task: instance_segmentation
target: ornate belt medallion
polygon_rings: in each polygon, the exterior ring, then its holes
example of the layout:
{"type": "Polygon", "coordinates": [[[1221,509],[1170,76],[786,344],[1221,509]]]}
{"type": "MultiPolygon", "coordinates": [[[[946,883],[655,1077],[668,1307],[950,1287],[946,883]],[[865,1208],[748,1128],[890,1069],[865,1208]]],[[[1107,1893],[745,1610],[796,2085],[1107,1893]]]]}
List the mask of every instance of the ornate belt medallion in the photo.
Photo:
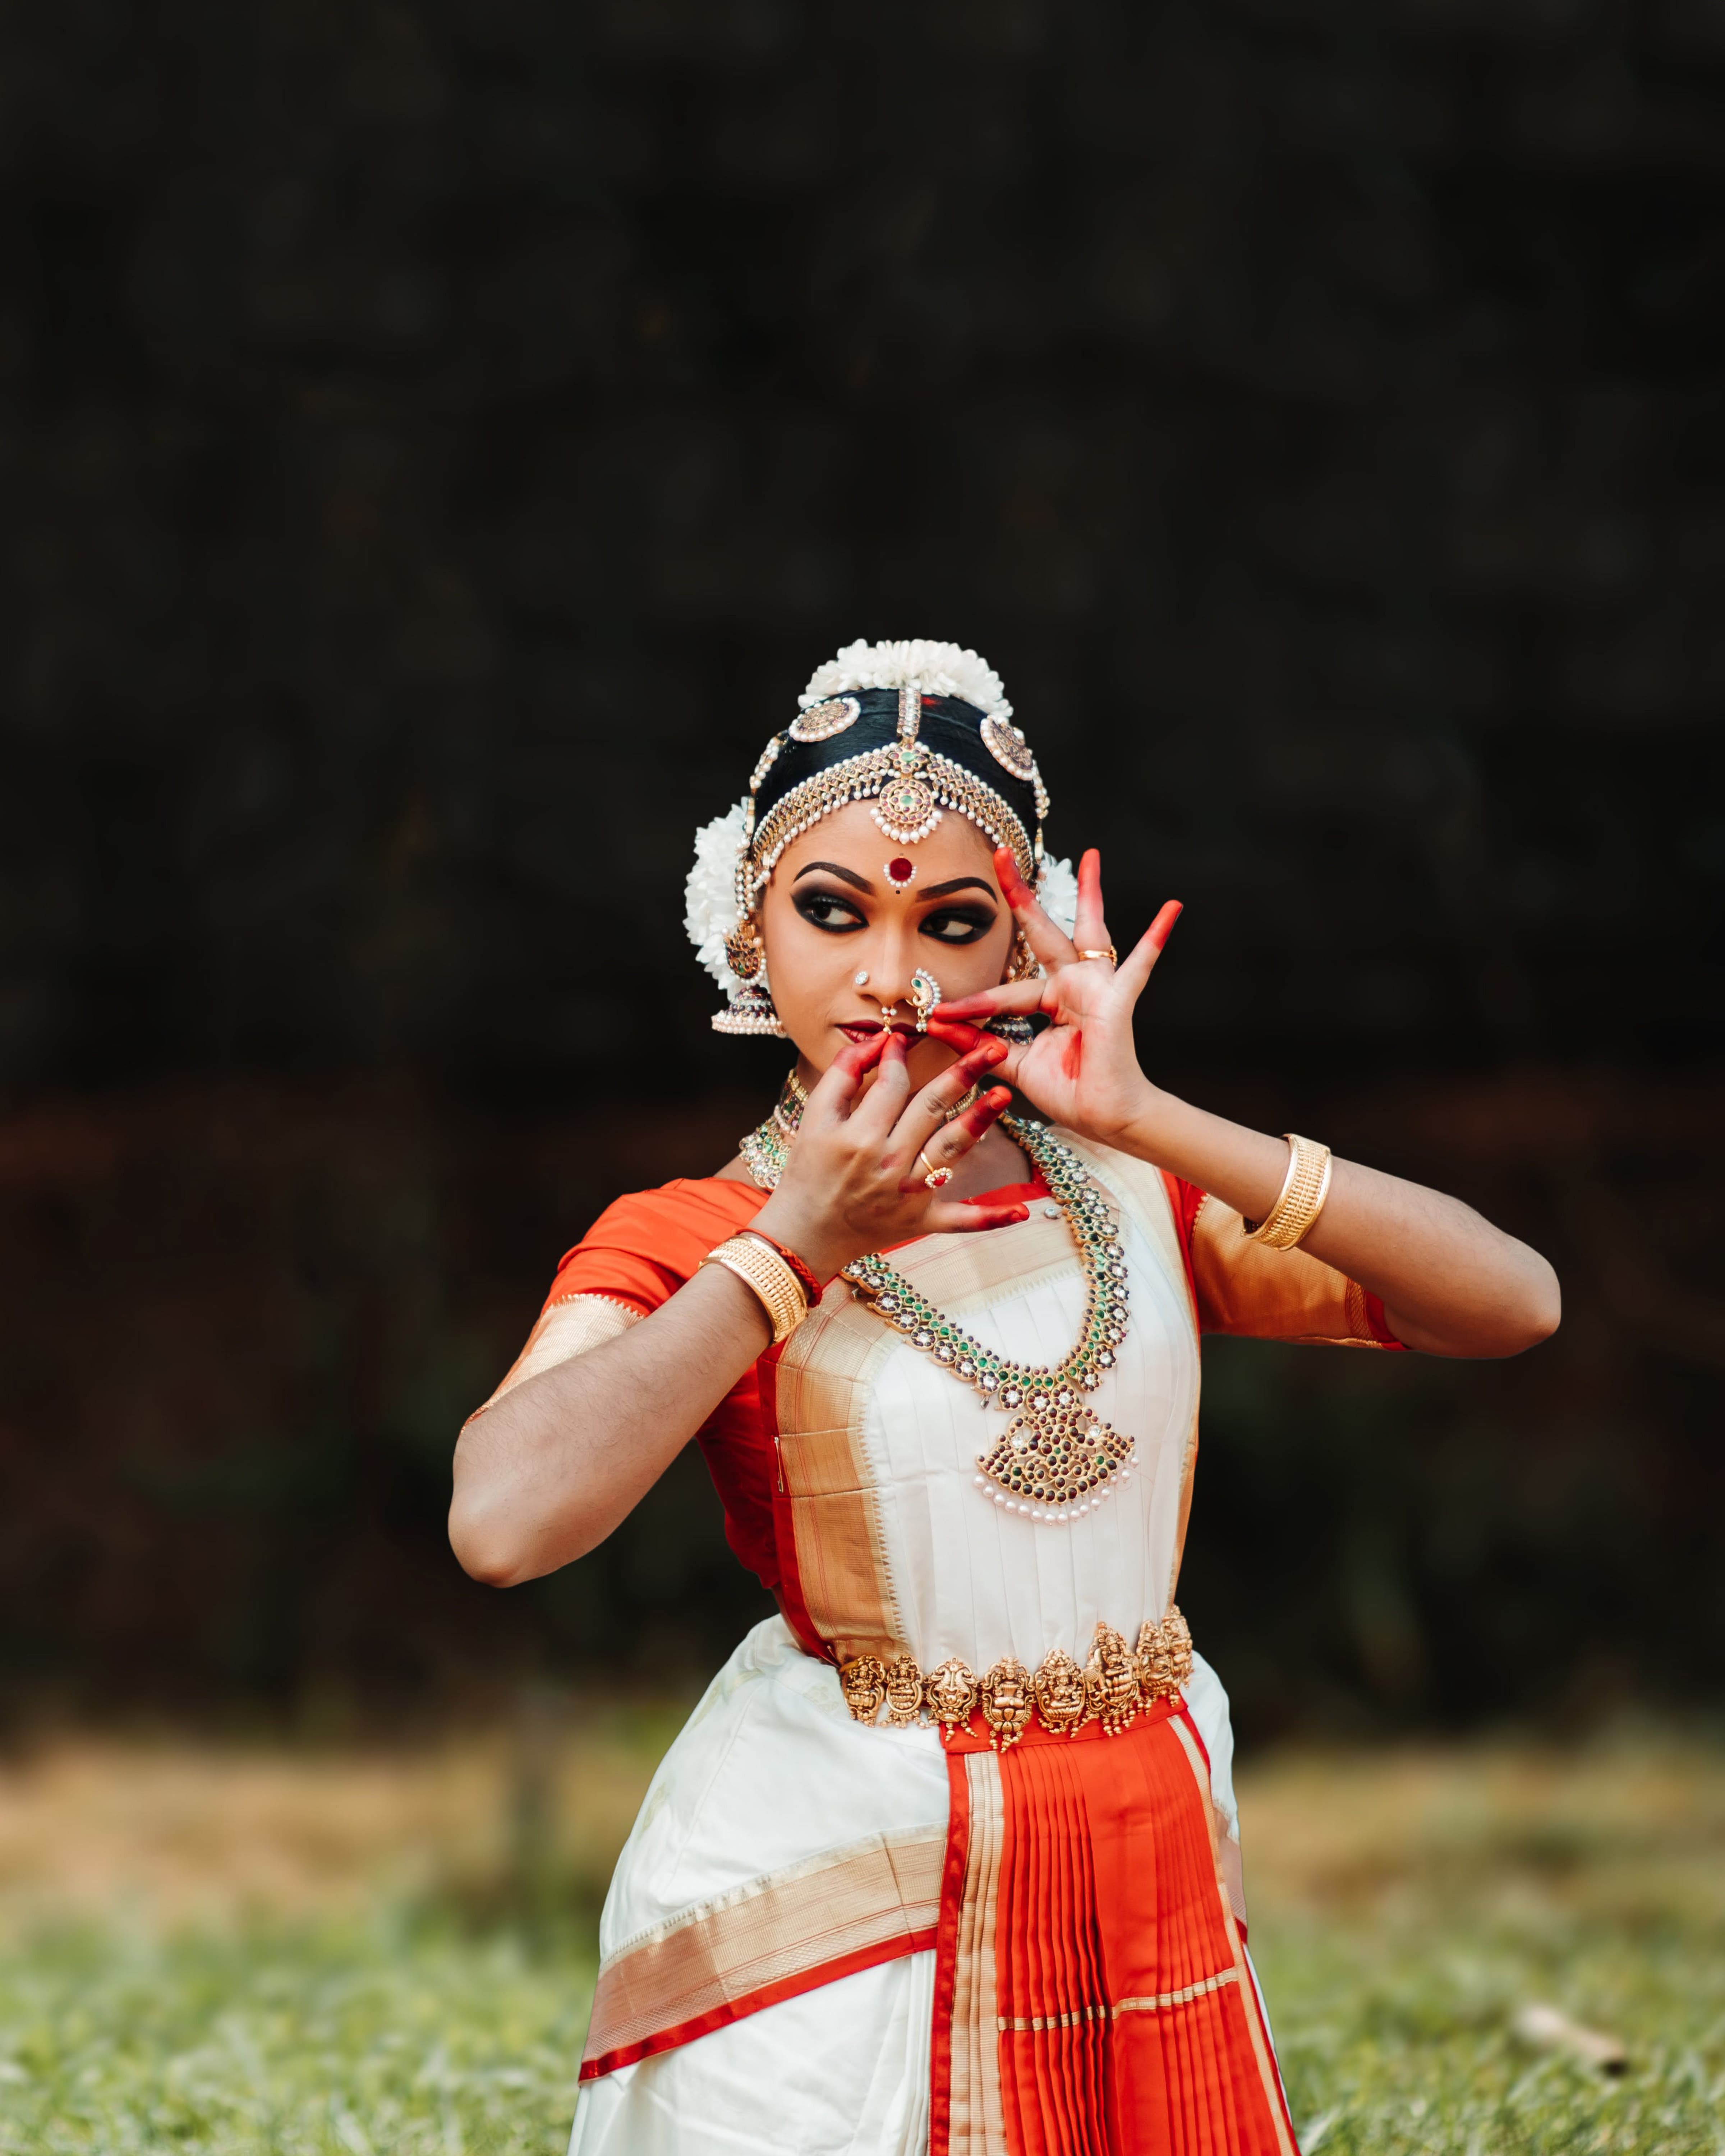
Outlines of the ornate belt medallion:
{"type": "Polygon", "coordinates": [[[1034,1718],[1053,1734],[1070,1736],[1094,1719],[1109,1737],[1123,1732],[1148,1703],[1178,1694],[1193,1671],[1190,1632],[1178,1607],[1172,1604],[1162,1621],[1141,1625],[1134,1647],[1107,1624],[1100,1622],[1084,1669],[1061,1649],[1050,1651],[1033,1676],[1014,1656],[1002,1657],[980,1678],[960,1658],[950,1658],[925,1676],[912,1656],[902,1654],[886,1661],[869,1654],[843,1663],[839,1675],[846,1704],[856,1721],[873,1725],[886,1706],[888,1727],[906,1727],[922,1721],[925,1710],[947,1729],[965,1727],[979,1707],[997,1751],[1011,1748],[1034,1718]]]}

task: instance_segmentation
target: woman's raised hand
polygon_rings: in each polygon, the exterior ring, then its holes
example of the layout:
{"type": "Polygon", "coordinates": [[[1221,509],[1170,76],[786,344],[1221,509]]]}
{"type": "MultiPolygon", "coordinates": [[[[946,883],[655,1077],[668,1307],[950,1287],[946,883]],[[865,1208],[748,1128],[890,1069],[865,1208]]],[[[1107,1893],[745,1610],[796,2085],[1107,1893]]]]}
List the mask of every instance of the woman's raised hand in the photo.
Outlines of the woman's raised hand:
{"type": "Polygon", "coordinates": [[[1007,1059],[1006,1044],[969,1034],[967,1052],[940,1077],[912,1093],[903,1041],[889,1031],[839,1054],[810,1094],[780,1181],[752,1224],[798,1253],[824,1280],[859,1256],[922,1235],[986,1229],[1028,1217],[1023,1204],[983,1204],[944,1199],[926,1182],[928,1173],[950,1168],[982,1137],[1011,1099],[1005,1086],[993,1086],[956,1116],[950,1113],[963,1096],[1007,1059]],[[859,1099],[866,1071],[877,1065],[875,1083],[859,1099]]]}
{"type": "Polygon", "coordinates": [[[968,1049],[976,1038],[973,1029],[994,1015],[1043,1012],[1053,1023],[1029,1043],[1012,1048],[998,1072],[1046,1116],[1081,1136],[1111,1143],[1142,1110],[1152,1090],[1137,1062],[1132,1029],[1133,1010],[1183,907],[1177,901],[1166,903],[1137,946],[1117,967],[1111,959],[1102,901],[1099,853],[1091,849],[1080,861],[1075,933],[1069,938],[1044,911],[1019,874],[1013,853],[1003,847],[993,856],[1001,888],[1046,978],[1011,983],[937,1006],[928,1029],[952,1045],[968,1049]]]}

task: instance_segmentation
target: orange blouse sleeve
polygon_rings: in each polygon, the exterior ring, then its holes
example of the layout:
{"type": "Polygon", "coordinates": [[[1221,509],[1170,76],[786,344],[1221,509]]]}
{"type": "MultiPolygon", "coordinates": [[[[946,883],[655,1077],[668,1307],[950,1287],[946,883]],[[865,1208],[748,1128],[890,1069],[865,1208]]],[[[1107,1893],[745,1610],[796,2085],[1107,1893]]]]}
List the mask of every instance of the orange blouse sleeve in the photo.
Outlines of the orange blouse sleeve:
{"type": "MultiPolygon", "coordinates": [[[[666,1301],[692,1276],[709,1251],[752,1221],[768,1194],[752,1185],[716,1178],[680,1180],[618,1199],[562,1260],[526,1345],[486,1407],[520,1383],[620,1336],[666,1301]]],[[[759,1363],[752,1364],[716,1409],[697,1439],[725,1509],[726,1538],[741,1560],[776,1594],[782,1588],[773,1503],[773,1444],[762,1419],[759,1363]]],[[[777,1351],[769,1348],[760,1361],[771,1362],[777,1351]]]]}
{"type": "Polygon", "coordinates": [[[630,1194],[616,1200],[562,1260],[544,1306],[547,1312],[574,1296],[598,1296],[644,1316],[658,1307],[689,1280],[711,1250],[752,1221],[769,1194],[752,1184],[716,1178],[675,1180],[658,1188],[630,1194]]]}
{"type": "Polygon", "coordinates": [[[1348,1347],[1405,1350],[1387,1322],[1382,1301],[1342,1273],[1299,1249],[1281,1251],[1252,1240],[1245,1234],[1241,1215],[1213,1196],[1169,1178],[1189,1259],[1200,1332],[1348,1347]]]}

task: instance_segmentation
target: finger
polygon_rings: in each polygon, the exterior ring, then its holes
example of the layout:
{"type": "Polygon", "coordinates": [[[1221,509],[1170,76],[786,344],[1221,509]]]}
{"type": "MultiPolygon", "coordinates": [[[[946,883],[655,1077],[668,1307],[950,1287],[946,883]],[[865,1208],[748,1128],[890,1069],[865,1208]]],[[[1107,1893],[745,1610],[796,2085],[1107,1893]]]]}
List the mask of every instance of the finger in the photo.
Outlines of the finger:
{"type": "Polygon", "coordinates": [[[943,1169],[948,1170],[978,1142],[1012,1101],[1010,1091],[1004,1086],[992,1088],[971,1106],[928,1135],[911,1161],[900,1188],[902,1194],[908,1194],[927,1187],[927,1174],[943,1169]]]}
{"type": "Polygon", "coordinates": [[[936,1199],[924,1217],[924,1232],[932,1234],[978,1232],[997,1227],[1021,1223],[1029,1219],[1029,1209],[1023,1203],[986,1204],[973,1202],[936,1199]]]}
{"type": "Polygon", "coordinates": [[[1103,909],[1099,850],[1091,848],[1081,855],[1077,875],[1077,901],[1073,935],[1074,945],[1079,950],[1105,950],[1110,946],[1103,909]]]}
{"type": "Polygon", "coordinates": [[[1164,904],[1147,932],[1119,968],[1116,978],[1133,1002],[1141,994],[1183,908],[1181,901],[1171,901],[1164,904]]]}
{"type": "Polygon", "coordinates": [[[821,1125],[844,1120],[861,1086],[864,1077],[878,1060],[884,1046],[884,1037],[875,1034],[860,1043],[849,1045],[835,1056],[809,1094],[803,1116],[804,1122],[821,1125]]]}
{"type": "Polygon", "coordinates": [[[1040,1009],[1048,985],[1044,980],[1006,983],[937,1006],[929,1020],[932,1030],[937,1018],[948,1020],[983,1019],[1006,1013],[1028,1014],[1040,1009]]]}
{"type": "Polygon", "coordinates": [[[1029,885],[1024,880],[1010,848],[996,848],[993,859],[1003,894],[1018,921],[1034,955],[1046,968],[1073,962],[1076,947],[1043,909],[1029,885]]]}
{"type": "Polygon", "coordinates": [[[961,1055],[967,1055],[986,1041],[999,1037],[983,1032],[974,1025],[930,1017],[927,1028],[928,1036],[958,1050],[961,1055]]]}
{"type": "Polygon", "coordinates": [[[927,1139],[931,1129],[944,1122],[959,1101],[1006,1058],[1008,1045],[992,1036],[982,1035],[974,1048],[918,1092],[907,1106],[894,1134],[894,1145],[903,1143],[906,1155],[927,1139]]]}
{"type": "Polygon", "coordinates": [[[850,1118],[860,1135],[883,1142],[902,1113],[909,1089],[906,1044],[898,1034],[890,1029],[873,1038],[880,1041],[874,1085],[854,1111],[850,1118]]]}
{"type": "Polygon", "coordinates": [[[1005,1041],[999,1034],[979,1032],[976,1027],[961,1023],[939,1020],[931,1018],[928,1029],[930,1035],[965,1052],[984,1042],[997,1042],[1004,1052],[992,1074],[998,1081],[1011,1085],[1015,1084],[1018,1067],[1025,1052],[1025,1044],[1005,1041]]]}

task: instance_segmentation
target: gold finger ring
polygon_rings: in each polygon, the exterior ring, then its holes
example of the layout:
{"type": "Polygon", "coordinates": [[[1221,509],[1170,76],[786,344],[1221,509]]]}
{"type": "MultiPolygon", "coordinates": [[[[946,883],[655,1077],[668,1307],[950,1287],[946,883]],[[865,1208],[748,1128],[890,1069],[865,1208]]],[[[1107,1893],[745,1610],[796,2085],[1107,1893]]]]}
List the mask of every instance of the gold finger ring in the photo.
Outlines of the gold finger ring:
{"type": "Polygon", "coordinates": [[[952,1179],[953,1170],[949,1167],[935,1167],[929,1160],[926,1151],[919,1150],[917,1158],[927,1171],[923,1178],[926,1186],[932,1190],[941,1188],[952,1179]]]}
{"type": "Polygon", "coordinates": [[[1083,960],[1094,960],[1106,958],[1111,964],[1117,968],[1118,963],[1117,952],[1111,942],[1104,949],[1081,949],[1078,955],[1083,960]]]}
{"type": "Polygon", "coordinates": [[[950,1122],[975,1104],[982,1091],[981,1081],[973,1084],[963,1096],[948,1107],[937,1111],[943,1122],[950,1122]]]}

